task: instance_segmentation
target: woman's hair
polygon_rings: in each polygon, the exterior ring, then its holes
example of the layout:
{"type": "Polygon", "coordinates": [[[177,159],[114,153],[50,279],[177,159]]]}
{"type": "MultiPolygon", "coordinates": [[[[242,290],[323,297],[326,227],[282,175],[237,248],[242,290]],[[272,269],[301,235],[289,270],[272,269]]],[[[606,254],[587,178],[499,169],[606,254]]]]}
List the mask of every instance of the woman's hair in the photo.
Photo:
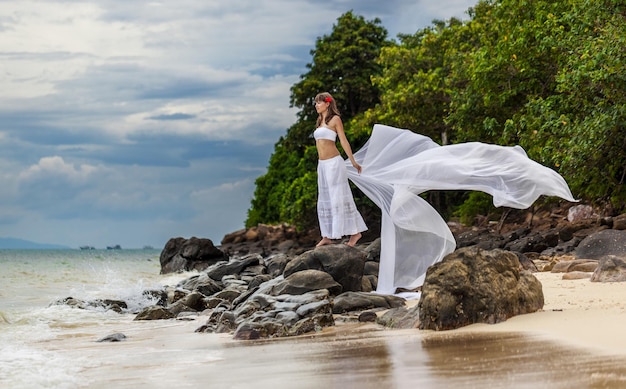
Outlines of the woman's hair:
{"type": "MultiPolygon", "coordinates": [[[[316,95],[314,102],[328,102],[330,103],[327,114],[326,118],[326,122],[323,124],[328,124],[331,119],[335,116],[341,116],[339,111],[335,100],[329,92],[323,92],[316,95]]],[[[319,127],[322,123],[322,115],[320,114],[317,119],[316,127],[319,127]]]]}

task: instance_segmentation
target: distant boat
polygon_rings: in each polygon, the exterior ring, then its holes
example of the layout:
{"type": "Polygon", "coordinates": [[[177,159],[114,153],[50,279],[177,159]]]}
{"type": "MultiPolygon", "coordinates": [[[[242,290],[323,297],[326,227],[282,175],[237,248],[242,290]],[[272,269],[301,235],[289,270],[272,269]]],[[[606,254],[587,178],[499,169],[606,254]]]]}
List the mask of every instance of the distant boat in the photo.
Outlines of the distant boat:
{"type": "Polygon", "coordinates": [[[153,250],[154,248],[153,246],[147,245],[142,248],[145,250],[153,250]]]}
{"type": "Polygon", "coordinates": [[[95,250],[95,247],[93,246],[80,246],[80,250],[95,250]]]}
{"type": "Polygon", "coordinates": [[[120,250],[121,248],[121,246],[120,245],[116,245],[114,246],[107,246],[107,250],[120,250]]]}

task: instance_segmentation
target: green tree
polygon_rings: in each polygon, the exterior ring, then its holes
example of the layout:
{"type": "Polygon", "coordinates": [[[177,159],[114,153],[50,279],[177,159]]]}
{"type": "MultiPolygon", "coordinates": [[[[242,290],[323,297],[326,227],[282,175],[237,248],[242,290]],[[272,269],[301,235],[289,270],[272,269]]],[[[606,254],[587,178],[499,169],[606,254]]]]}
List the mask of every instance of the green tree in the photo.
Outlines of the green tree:
{"type": "MultiPolygon", "coordinates": [[[[372,84],[371,77],[379,74],[381,67],[376,61],[383,46],[389,45],[386,29],[381,26],[379,18],[368,22],[362,16],[356,16],[350,11],[339,17],[330,34],[317,38],[315,48],[311,51],[312,63],[307,64],[308,72],[302,75],[300,81],[291,87],[291,105],[300,109],[298,113],[298,120],[288,129],[287,134],[276,143],[274,152],[271,157],[267,173],[257,179],[255,192],[246,222],[247,228],[260,223],[290,222],[302,228],[312,228],[317,222],[316,213],[317,185],[316,166],[317,156],[311,136],[317,115],[313,106],[313,99],[318,92],[329,91],[336,99],[348,133],[349,129],[348,123],[353,116],[368,109],[379,101],[379,90],[372,84]]],[[[352,142],[354,147],[358,147],[358,142],[352,142]]]]}

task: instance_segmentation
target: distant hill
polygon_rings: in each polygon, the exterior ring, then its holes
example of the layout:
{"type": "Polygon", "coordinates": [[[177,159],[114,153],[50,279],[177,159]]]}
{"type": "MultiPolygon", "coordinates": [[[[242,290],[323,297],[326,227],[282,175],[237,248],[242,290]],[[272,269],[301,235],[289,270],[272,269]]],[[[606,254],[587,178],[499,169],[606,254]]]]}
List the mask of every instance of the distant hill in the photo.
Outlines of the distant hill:
{"type": "Polygon", "coordinates": [[[66,246],[50,244],[40,243],[14,238],[6,238],[0,237],[0,249],[69,249],[70,247],[66,246]]]}

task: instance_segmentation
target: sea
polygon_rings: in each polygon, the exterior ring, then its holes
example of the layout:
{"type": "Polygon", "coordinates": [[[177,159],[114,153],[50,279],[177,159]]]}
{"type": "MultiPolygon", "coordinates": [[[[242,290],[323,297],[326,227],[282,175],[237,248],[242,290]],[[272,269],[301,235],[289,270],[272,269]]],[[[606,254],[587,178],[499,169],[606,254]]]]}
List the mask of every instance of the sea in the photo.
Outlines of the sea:
{"type": "Polygon", "coordinates": [[[98,250],[59,249],[55,250],[0,250],[0,388],[318,388],[595,388],[626,388],[626,364],[624,359],[601,356],[527,335],[464,332],[424,333],[417,330],[386,330],[372,323],[342,322],[319,333],[291,338],[253,341],[234,341],[231,334],[208,334],[194,331],[208,320],[204,313],[169,320],[137,321],[133,312],[154,303],[142,291],[173,286],[196,272],[160,275],[159,250],[98,250]],[[128,311],[120,313],[97,308],[81,309],[55,303],[68,297],[85,300],[114,299],[127,301],[128,311]],[[98,342],[111,334],[124,334],[120,342],[98,342]]]}

